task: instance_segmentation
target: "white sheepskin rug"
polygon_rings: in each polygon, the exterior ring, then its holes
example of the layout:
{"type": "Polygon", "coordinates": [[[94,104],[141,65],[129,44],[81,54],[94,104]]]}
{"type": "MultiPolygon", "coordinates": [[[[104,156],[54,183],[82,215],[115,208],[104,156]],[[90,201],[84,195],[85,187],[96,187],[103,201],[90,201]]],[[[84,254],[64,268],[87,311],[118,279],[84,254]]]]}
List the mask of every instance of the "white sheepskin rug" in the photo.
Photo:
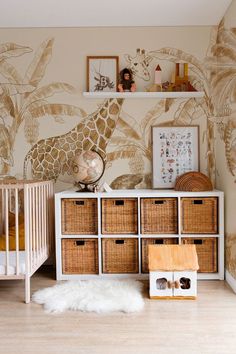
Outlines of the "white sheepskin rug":
{"type": "Polygon", "coordinates": [[[106,313],[116,311],[120,311],[128,313],[136,312],[142,310],[144,306],[144,301],[141,293],[143,284],[141,282],[132,280],[89,280],[87,281],[67,281],[51,287],[40,290],[34,293],[33,297],[33,301],[39,304],[44,304],[44,309],[48,312],[62,312],[66,310],[78,310],[88,312],[106,313]]]}

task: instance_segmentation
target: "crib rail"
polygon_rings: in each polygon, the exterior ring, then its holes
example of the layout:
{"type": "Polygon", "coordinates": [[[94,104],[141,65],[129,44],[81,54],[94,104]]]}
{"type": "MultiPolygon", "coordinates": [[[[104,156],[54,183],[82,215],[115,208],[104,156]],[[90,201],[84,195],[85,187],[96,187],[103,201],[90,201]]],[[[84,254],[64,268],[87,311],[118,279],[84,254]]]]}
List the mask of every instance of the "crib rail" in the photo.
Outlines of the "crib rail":
{"type": "Polygon", "coordinates": [[[0,182],[0,235],[5,235],[5,250],[0,252],[4,254],[5,264],[5,273],[1,272],[0,278],[8,277],[9,278],[21,278],[23,272],[25,278],[30,277],[46,260],[53,251],[54,243],[54,187],[52,181],[12,181],[4,181],[0,182]],[[24,257],[25,271],[21,270],[21,255],[20,242],[20,228],[23,227],[24,237],[24,257]],[[10,264],[10,259],[14,254],[14,273],[10,264]],[[12,232],[14,232],[14,249],[12,249],[12,232]],[[11,222],[14,225],[12,230],[11,222]]]}

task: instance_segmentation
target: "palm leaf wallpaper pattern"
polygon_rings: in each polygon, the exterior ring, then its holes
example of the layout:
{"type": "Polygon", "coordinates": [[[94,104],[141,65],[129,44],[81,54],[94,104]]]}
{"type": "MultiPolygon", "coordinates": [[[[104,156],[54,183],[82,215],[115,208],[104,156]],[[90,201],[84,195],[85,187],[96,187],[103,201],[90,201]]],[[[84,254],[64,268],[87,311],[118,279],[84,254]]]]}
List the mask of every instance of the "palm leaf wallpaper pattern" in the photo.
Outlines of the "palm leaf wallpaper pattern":
{"type": "Polygon", "coordinates": [[[14,43],[7,43],[0,45],[0,73],[7,82],[0,82],[1,93],[0,94],[0,118],[1,122],[0,129],[0,158],[1,162],[0,169],[0,174],[5,175],[10,173],[10,167],[14,162],[12,156],[16,135],[21,125],[24,123],[24,130],[26,141],[32,145],[36,142],[39,137],[38,124],[37,119],[49,115],[56,119],[60,116],[83,116],[84,112],[78,107],[72,105],[60,104],[53,104],[47,101],[48,98],[60,92],[75,93],[76,91],[71,85],[64,83],[57,82],[42,87],[38,87],[46,72],[47,65],[50,61],[52,54],[53,38],[43,42],[40,46],[27,69],[23,78],[14,66],[7,61],[10,57],[17,57],[32,52],[31,48],[18,45],[14,43]]]}

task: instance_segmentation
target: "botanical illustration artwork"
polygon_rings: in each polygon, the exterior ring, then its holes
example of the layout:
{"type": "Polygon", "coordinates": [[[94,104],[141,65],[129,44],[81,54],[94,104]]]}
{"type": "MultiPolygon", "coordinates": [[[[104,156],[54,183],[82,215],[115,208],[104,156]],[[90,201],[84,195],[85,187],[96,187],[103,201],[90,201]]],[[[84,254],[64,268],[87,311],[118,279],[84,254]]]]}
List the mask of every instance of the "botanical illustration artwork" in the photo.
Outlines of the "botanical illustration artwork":
{"type": "Polygon", "coordinates": [[[87,59],[87,92],[94,92],[99,91],[108,92],[117,91],[117,87],[118,65],[118,58],[116,55],[115,57],[109,56],[104,57],[92,56],[88,56],[87,59]]]}
{"type": "Polygon", "coordinates": [[[198,171],[199,168],[198,163],[198,127],[152,127],[153,147],[153,188],[173,188],[177,177],[182,174],[191,171],[198,171]]]}
{"type": "Polygon", "coordinates": [[[78,107],[71,105],[56,103],[49,103],[48,98],[60,92],[75,93],[75,89],[69,84],[62,82],[55,82],[40,87],[40,83],[45,74],[47,66],[52,56],[53,39],[49,39],[42,43],[35,54],[25,73],[21,74],[13,65],[9,59],[27,54],[32,52],[31,48],[13,43],[5,43],[0,46],[0,122],[0,175],[6,175],[10,172],[10,167],[14,164],[12,152],[13,151],[16,135],[21,125],[24,124],[24,132],[26,140],[31,145],[36,142],[39,136],[39,124],[38,119],[47,116],[52,116],[56,120],[63,121],[62,116],[83,116],[84,112],[78,107]]]}

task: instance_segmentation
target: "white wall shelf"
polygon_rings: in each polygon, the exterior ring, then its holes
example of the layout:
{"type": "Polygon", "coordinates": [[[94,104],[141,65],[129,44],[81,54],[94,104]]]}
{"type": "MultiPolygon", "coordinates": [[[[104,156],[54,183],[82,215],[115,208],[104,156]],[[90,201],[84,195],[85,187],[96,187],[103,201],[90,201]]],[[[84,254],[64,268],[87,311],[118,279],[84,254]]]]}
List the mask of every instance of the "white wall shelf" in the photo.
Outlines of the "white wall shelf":
{"type": "Polygon", "coordinates": [[[160,99],[173,98],[200,98],[204,96],[204,92],[202,91],[197,91],[193,92],[123,92],[125,93],[117,92],[83,92],[83,96],[87,98],[103,98],[101,99],[108,98],[131,98],[135,99],[140,98],[156,98],[160,99]]]}
{"type": "MultiPolygon", "coordinates": [[[[117,278],[115,277],[147,278],[148,274],[142,272],[142,246],[146,239],[176,239],[178,244],[185,243],[185,238],[192,239],[201,239],[205,240],[214,238],[217,246],[215,255],[216,271],[208,272],[198,272],[198,279],[224,279],[224,199],[223,192],[215,190],[207,192],[185,192],[170,190],[114,190],[109,192],[89,193],[80,193],[72,190],[56,193],[55,198],[56,239],[57,280],[78,279],[84,279],[100,277],[117,278]],[[103,271],[103,258],[102,254],[103,240],[107,239],[116,239],[129,240],[136,239],[138,244],[138,265],[139,271],[134,274],[129,273],[121,274],[117,273],[109,274],[103,271]],[[186,233],[186,230],[182,231],[183,222],[182,209],[181,205],[183,198],[198,198],[202,199],[210,197],[217,200],[216,217],[218,227],[215,233],[186,233]],[[172,198],[176,199],[177,211],[177,230],[173,233],[157,233],[144,230],[141,214],[143,198],[172,198]],[[97,274],[90,274],[90,272],[84,274],[63,272],[62,251],[62,241],[70,239],[74,242],[88,239],[97,244],[97,253],[99,265],[97,274]],[[105,220],[102,216],[102,199],[122,199],[126,200],[127,198],[136,199],[137,203],[137,210],[135,211],[137,218],[137,229],[132,233],[113,233],[107,230],[104,233],[103,227],[105,220]],[[80,218],[79,214],[70,214],[69,218],[65,216],[65,209],[61,203],[71,203],[81,205],[81,200],[85,201],[91,198],[96,199],[97,211],[97,217],[86,221],[89,226],[92,219],[97,228],[92,235],[90,231],[86,234],[74,230],[68,232],[70,225],[80,218]],[[63,231],[64,226],[61,225],[66,225],[67,232],[63,231]]],[[[202,203],[191,203],[194,204],[204,204],[202,203]]]]}

